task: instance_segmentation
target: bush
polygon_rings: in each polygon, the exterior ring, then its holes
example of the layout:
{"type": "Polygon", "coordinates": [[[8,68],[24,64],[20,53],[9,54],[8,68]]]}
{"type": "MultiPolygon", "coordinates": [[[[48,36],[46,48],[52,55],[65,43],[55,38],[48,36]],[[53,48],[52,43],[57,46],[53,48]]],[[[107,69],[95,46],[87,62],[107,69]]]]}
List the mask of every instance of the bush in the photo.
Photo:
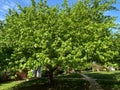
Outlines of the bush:
{"type": "Polygon", "coordinates": [[[11,80],[10,79],[9,73],[7,72],[0,72],[0,82],[3,82],[11,80]]]}

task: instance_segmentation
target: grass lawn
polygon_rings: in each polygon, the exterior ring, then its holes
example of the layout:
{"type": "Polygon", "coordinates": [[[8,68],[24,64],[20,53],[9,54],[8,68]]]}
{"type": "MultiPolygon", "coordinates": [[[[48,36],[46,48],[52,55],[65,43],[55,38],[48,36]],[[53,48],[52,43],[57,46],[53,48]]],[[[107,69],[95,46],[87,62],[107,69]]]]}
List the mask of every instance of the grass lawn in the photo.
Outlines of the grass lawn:
{"type": "Polygon", "coordinates": [[[67,75],[61,75],[57,77],[59,78],[83,78],[80,74],[74,73],[67,75]]]}
{"type": "Polygon", "coordinates": [[[120,80],[120,71],[116,71],[112,72],[85,72],[83,73],[95,79],[103,79],[116,80],[120,80]]]}
{"type": "Polygon", "coordinates": [[[76,74],[65,75],[59,76],[54,78],[54,84],[53,84],[51,89],[49,88],[49,84],[48,83],[47,78],[41,78],[28,81],[15,81],[7,83],[4,83],[0,85],[0,90],[49,90],[49,89],[52,90],[88,90],[89,84],[89,82],[83,79],[81,75],[79,74],[78,74],[74,73],[76,74]]]}
{"type": "Polygon", "coordinates": [[[84,74],[88,75],[88,76],[93,78],[96,79],[96,80],[101,86],[104,90],[120,90],[120,71],[116,71],[112,72],[84,72],[84,74]]]}
{"type": "Polygon", "coordinates": [[[0,90],[8,90],[13,89],[10,87],[14,87],[26,81],[23,81],[25,80],[21,81],[13,81],[7,82],[0,84],[0,90]]]}

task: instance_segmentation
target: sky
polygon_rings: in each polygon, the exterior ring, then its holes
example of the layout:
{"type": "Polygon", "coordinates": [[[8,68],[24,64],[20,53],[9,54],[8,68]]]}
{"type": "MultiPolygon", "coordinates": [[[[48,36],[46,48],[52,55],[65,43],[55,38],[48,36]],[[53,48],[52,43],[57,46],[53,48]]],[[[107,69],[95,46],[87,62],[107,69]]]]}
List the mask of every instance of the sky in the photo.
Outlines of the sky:
{"type": "MultiPolygon", "coordinates": [[[[11,8],[9,9],[15,8],[17,11],[17,4],[19,4],[24,7],[25,6],[27,6],[31,4],[30,0],[0,0],[0,20],[4,20],[7,13],[8,13],[8,9],[11,8]]],[[[108,11],[110,12],[106,12],[105,15],[109,15],[118,17],[116,21],[116,23],[120,23],[120,11],[108,11]]],[[[52,5],[51,6],[58,4],[62,4],[63,0],[47,0],[48,5],[52,5]]],[[[69,0],[69,4],[72,4],[76,2],[78,0],[69,0]]],[[[120,4],[116,4],[115,6],[120,10],[120,4]]],[[[36,0],[37,2],[40,0],[36,0]]],[[[118,1],[120,0],[116,0],[118,1]]]]}

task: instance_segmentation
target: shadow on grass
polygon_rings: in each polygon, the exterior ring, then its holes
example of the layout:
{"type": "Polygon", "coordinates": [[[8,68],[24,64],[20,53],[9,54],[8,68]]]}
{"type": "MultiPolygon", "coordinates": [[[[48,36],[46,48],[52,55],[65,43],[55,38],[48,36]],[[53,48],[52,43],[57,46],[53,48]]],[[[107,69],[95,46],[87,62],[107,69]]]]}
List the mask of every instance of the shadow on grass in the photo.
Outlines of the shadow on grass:
{"type": "Polygon", "coordinates": [[[80,78],[81,76],[76,74],[72,74],[70,75],[66,75],[62,77],[62,76],[59,78],[60,77],[54,78],[54,82],[51,87],[50,89],[47,78],[41,78],[37,79],[24,82],[20,84],[15,87],[14,86],[14,90],[88,90],[89,84],[89,82],[85,80],[80,78]],[[79,79],[75,79],[73,78],[78,78],[79,76],[79,79]],[[70,79],[67,79],[68,78],[70,79]]]}
{"type": "Polygon", "coordinates": [[[54,79],[54,85],[53,83],[51,88],[50,89],[49,85],[46,81],[45,79],[45,83],[42,82],[41,84],[41,79],[38,79],[38,80],[35,80],[35,82],[33,80],[28,82],[25,82],[21,84],[15,88],[13,89],[16,90],[50,90],[48,89],[53,90],[88,90],[89,84],[90,83],[86,81],[81,79],[82,80],[78,80],[70,79],[72,80],[68,79],[69,80],[65,79],[66,80],[62,79],[54,79]],[[36,81],[37,81],[39,82],[36,83],[36,81]]]}
{"type": "Polygon", "coordinates": [[[73,74],[65,75],[61,75],[57,77],[59,78],[82,78],[82,76],[78,73],[71,73],[73,74]]]}
{"type": "Polygon", "coordinates": [[[83,74],[85,74],[92,78],[97,79],[105,79],[112,80],[116,80],[120,79],[120,72],[86,72],[83,74]]]}
{"type": "Polygon", "coordinates": [[[96,80],[101,86],[104,90],[120,90],[120,72],[91,72],[89,73],[87,72],[84,74],[89,75],[87,76],[94,78],[92,79],[96,79],[96,80]]]}
{"type": "Polygon", "coordinates": [[[110,80],[112,81],[108,80],[96,80],[101,86],[101,87],[105,89],[103,90],[120,90],[120,81],[114,81],[110,80]]]}

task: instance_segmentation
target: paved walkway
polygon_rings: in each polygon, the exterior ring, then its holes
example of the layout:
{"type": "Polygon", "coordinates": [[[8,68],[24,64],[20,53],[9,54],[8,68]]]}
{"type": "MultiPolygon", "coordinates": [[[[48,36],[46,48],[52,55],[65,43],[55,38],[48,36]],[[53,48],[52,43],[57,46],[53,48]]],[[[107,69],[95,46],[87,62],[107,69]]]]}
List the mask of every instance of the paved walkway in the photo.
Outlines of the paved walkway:
{"type": "Polygon", "coordinates": [[[88,75],[81,74],[88,82],[89,80],[90,85],[89,90],[105,90],[103,89],[102,89],[100,85],[94,80],[96,79],[91,79],[93,78],[86,76],[88,75]]]}

